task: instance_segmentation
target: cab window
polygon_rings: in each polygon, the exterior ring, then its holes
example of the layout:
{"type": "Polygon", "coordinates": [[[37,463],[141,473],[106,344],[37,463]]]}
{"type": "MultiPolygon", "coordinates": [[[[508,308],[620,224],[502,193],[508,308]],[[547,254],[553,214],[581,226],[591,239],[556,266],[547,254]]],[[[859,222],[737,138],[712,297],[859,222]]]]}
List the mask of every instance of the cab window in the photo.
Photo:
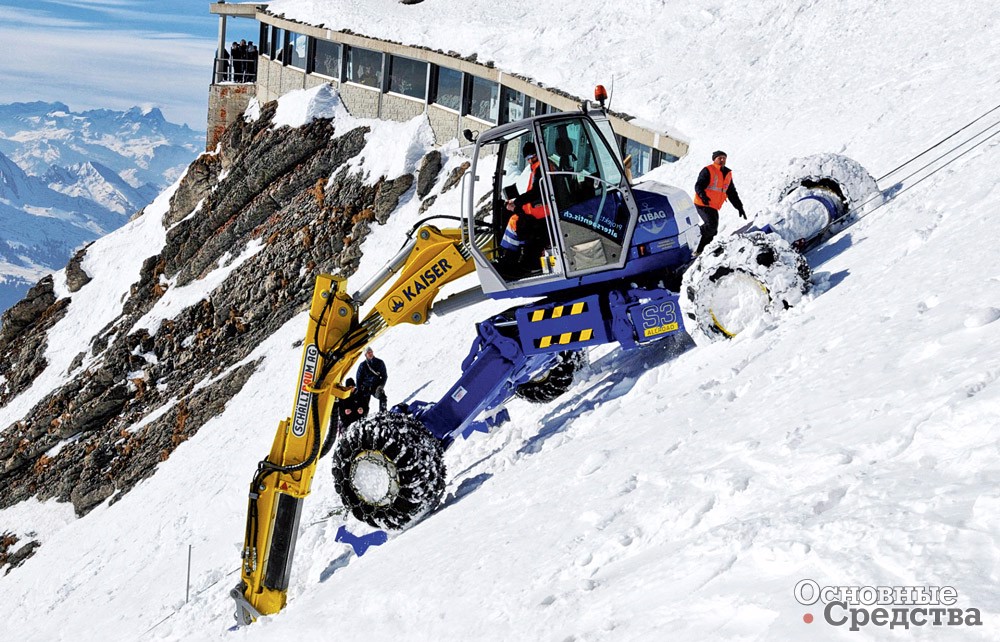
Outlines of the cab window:
{"type": "Polygon", "coordinates": [[[629,223],[629,212],[622,194],[624,176],[614,156],[589,119],[571,118],[542,124],[541,130],[548,159],[559,230],[565,255],[567,274],[593,271],[622,264],[624,252],[624,245],[629,223]]]}
{"type": "Polygon", "coordinates": [[[509,282],[543,274],[542,256],[547,252],[551,253],[552,243],[547,217],[541,215],[547,208],[544,197],[545,190],[541,182],[542,172],[536,173],[536,180],[532,179],[533,170],[525,151],[535,147],[535,157],[544,157],[544,147],[536,144],[533,130],[526,128],[509,133],[501,138],[481,144],[479,158],[494,157],[492,191],[488,200],[483,195],[476,218],[479,222],[492,230],[494,241],[492,252],[486,256],[504,279],[509,282]]]}

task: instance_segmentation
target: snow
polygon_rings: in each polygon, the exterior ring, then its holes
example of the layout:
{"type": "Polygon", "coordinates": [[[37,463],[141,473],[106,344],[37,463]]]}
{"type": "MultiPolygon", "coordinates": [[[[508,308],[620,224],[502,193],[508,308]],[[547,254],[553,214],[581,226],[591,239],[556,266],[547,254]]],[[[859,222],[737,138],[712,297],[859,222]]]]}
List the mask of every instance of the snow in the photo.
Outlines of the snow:
{"type": "MultiPolygon", "coordinates": [[[[386,122],[369,119],[356,118],[348,113],[336,91],[329,85],[321,85],[314,88],[289,92],[279,102],[273,120],[273,129],[284,126],[298,127],[306,124],[317,118],[334,118],[336,135],[341,135],[357,127],[366,126],[372,130],[366,135],[366,145],[361,154],[348,162],[347,167],[352,172],[362,171],[367,173],[367,184],[374,185],[381,176],[393,178],[405,173],[415,172],[417,163],[433,145],[433,133],[424,115],[403,123],[386,122]],[[359,159],[363,159],[368,164],[361,168],[359,159]]],[[[248,109],[246,119],[256,121],[260,115],[259,106],[255,101],[248,109]]]]}
{"type": "Polygon", "coordinates": [[[45,356],[49,365],[27,390],[13,399],[0,412],[0,423],[6,426],[25,414],[50,391],[68,381],[68,367],[79,353],[88,353],[83,365],[90,363],[89,340],[120,314],[132,284],[138,280],[139,271],[145,259],[157,253],[166,240],[166,231],[162,225],[162,218],[169,208],[169,201],[180,182],[179,178],[176,183],[163,192],[145,209],[143,214],[112,233],[95,241],[90,247],[81,264],[82,269],[92,277],[92,281],[75,293],[69,293],[66,283],[65,268],[54,274],[54,290],[58,297],[71,296],[65,315],[50,331],[45,356]],[[137,247],[146,251],[136,251],[137,247]]]}
{"type": "MultiPolygon", "coordinates": [[[[282,126],[299,127],[317,118],[333,118],[337,116],[348,116],[346,109],[342,104],[336,92],[331,89],[329,85],[321,85],[312,89],[290,92],[279,101],[278,107],[273,118],[273,128],[277,128],[282,126]]],[[[260,118],[258,110],[253,120],[260,118]]]]}
{"type": "MultiPolygon", "coordinates": [[[[991,176],[1000,146],[995,137],[809,254],[817,285],[811,296],[767,326],[729,341],[686,351],[661,343],[639,353],[593,350],[591,367],[569,394],[547,405],[510,402],[511,423],[454,445],[446,454],[451,499],[443,510],[358,559],[334,539],[341,520],[327,517],[339,504],[324,460],[305,505],[286,610],[233,633],[228,591],[237,581],[248,481],[291,405],[305,314],[291,320],[250,355],[264,359],[239,396],[122,500],[77,520],[68,506],[26,502],[0,512],[0,528],[37,533],[43,544],[24,566],[0,578],[5,640],[264,640],[338,636],[347,639],[707,640],[932,638],[993,640],[1000,637],[1000,352],[1000,279],[995,242],[1000,186],[991,176]],[[922,626],[903,631],[870,625],[855,634],[823,623],[821,609],[796,603],[792,588],[807,577],[824,586],[954,586],[960,607],[982,609],[983,627],[922,626]],[[188,546],[193,547],[190,603],[184,603],[188,546]]],[[[369,35],[460,51],[584,96],[590,83],[615,76],[614,107],[687,132],[693,141],[690,156],[650,176],[689,189],[712,149],[726,148],[747,210],[762,209],[790,159],[820,152],[847,154],[877,176],[986,111],[1000,90],[1000,53],[993,45],[1000,6],[967,2],[699,3],[491,2],[468,0],[461,11],[439,0],[406,7],[389,0],[360,3],[274,0],[271,11],[369,35]]],[[[170,189],[138,219],[91,246],[84,267],[96,280],[73,295],[68,314],[49,334],[49,366],[33,387],[0,410],[0,425],[9,425],[59,381],[82,342],[114,317],[143,260],[164,243],[160,217],[170,189]]],[[[434,399],[452,383],[474,334],[473,323],[503,305],[492,302],[417,326],[399,326],[374,345],[389,367],[389,400],[434,399]]],[[[423,141],[422,124],[370,124],[365,169],[408,167],[423,141]]],[[[352,290],[393,254],[418,215],[412,191],[386,225],[374,231],[352,290]]],[[[458,189],[442,194],[430,213],[458,213],[458,189]]],[[[742,224],[728,206],[722,210],[723,230],[742,224]]],[[[442,176],[462,161],[449,147],[442,176]]]]}

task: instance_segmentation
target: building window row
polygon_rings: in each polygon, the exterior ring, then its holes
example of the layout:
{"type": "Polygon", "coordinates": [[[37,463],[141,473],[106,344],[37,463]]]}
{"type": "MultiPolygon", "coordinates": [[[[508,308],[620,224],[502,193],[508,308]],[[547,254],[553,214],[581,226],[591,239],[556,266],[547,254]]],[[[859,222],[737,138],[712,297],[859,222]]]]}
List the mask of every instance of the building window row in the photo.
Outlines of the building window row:
{"type": "MultiPolygon", "coordinates": [[[[493,125],[506,123],[551,112],[558,111],[545,103],[493,81],[456,70],[422,61],[319,39],[262,23],[260,33],[260,52],[270,59],[306,72],[318,74],[340,82],[348,82],[426,102],[493,125]]],[[[659,151],[631,140],[619,138],[618,142],[624,155],[631,154],[633,158],[632,171],[634,176],[639,176],[669,159],[659,151]]]]}
{"type": "Polygon", "coordinates": [[[262,54],[282,64],[343,82],[353,83],[427,102],[493,124],[509,122],[550,110],[545,104],[490,80],[422,61],[310,37],[262,23],[260,37],[262,54]]]}

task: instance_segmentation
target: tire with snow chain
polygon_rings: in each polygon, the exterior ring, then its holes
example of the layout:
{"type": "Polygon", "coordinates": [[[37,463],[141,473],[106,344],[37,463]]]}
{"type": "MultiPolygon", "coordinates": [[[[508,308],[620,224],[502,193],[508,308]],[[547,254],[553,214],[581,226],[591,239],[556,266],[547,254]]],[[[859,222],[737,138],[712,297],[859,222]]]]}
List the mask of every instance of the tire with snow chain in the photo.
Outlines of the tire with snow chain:
{"type": "Polygon", "coordinates": [[[787,199],[798,187],[816,185],[825,186],[841,198],[848,209],[856,210],[860,213],[866,213],[868,209],[873,209],[882,203],[882,194],[875,180],[861,164],[849,157],[833,153],[823,153],[805,157],[791,159],[770,197],[774,203],[787,199]]]}
{"type": "Polygon", "coordinates": [[[413,416],[390,412],[378,414],[353,423],[338,440],[333,461],[333,475],[336,489],[344,505],[358,519],[378,528],[399,529],[434,508],[443,496],[446,478],[442,444],[413,416]]]}
{"type": "Polygon", "coordinates": [[[549,370],[536,378],[518,386],[515,391],[516,395],[532,403],[549,403],[564,394],[573,384],[576,372],[585,364],[585,353],[581,351],[565,351],[559,353],[559,362],[549,370]]]}
{"type": "Polygon", "coordinates": [[[807,243],[836,221],[851,223],[883,203],[883,195],[875,180],[863,166],[849,157],[832,153],[823,153],[805,157],[792,159],[770,191],[769,206],[754,215],[753,224],[757,229],[769,229],[777,233],[790,243],[807,243]],[[819,206],[820,201],[828,201],[830,207],[819,206]]]}
{"type": "Polygon", "coordinates": [[[776,234],[750,233],[716,238],[688,268],[682,282],[680,303],[687,331],[699,345],[732,338],[759,320],[768,318],[800,302],[810,285],[811,271],[804,257],[776,234]]]}

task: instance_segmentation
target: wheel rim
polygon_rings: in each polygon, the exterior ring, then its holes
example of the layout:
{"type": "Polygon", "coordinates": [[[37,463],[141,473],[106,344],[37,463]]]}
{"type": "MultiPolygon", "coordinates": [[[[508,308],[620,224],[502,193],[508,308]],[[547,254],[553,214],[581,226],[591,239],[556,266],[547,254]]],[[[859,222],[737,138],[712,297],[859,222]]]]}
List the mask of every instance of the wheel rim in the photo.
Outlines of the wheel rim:
{"type": "Polygon", "coordinates": [[[708,305],[709,312],[716,328],[730,338],[734,337],[764,315],[770,300],[769,293],[764,284],[745,272],[735,271],[720,278],[715,282],[708,305]]]}
{"type": "Polygon", "coordinates": [[[399,494],[399,479],[396,467],[382,452],[367,450],[359,453],[352,462],[350,473],[350,484],[359,498],[370,505],[382,507],[390,505],[399,494]]]}

